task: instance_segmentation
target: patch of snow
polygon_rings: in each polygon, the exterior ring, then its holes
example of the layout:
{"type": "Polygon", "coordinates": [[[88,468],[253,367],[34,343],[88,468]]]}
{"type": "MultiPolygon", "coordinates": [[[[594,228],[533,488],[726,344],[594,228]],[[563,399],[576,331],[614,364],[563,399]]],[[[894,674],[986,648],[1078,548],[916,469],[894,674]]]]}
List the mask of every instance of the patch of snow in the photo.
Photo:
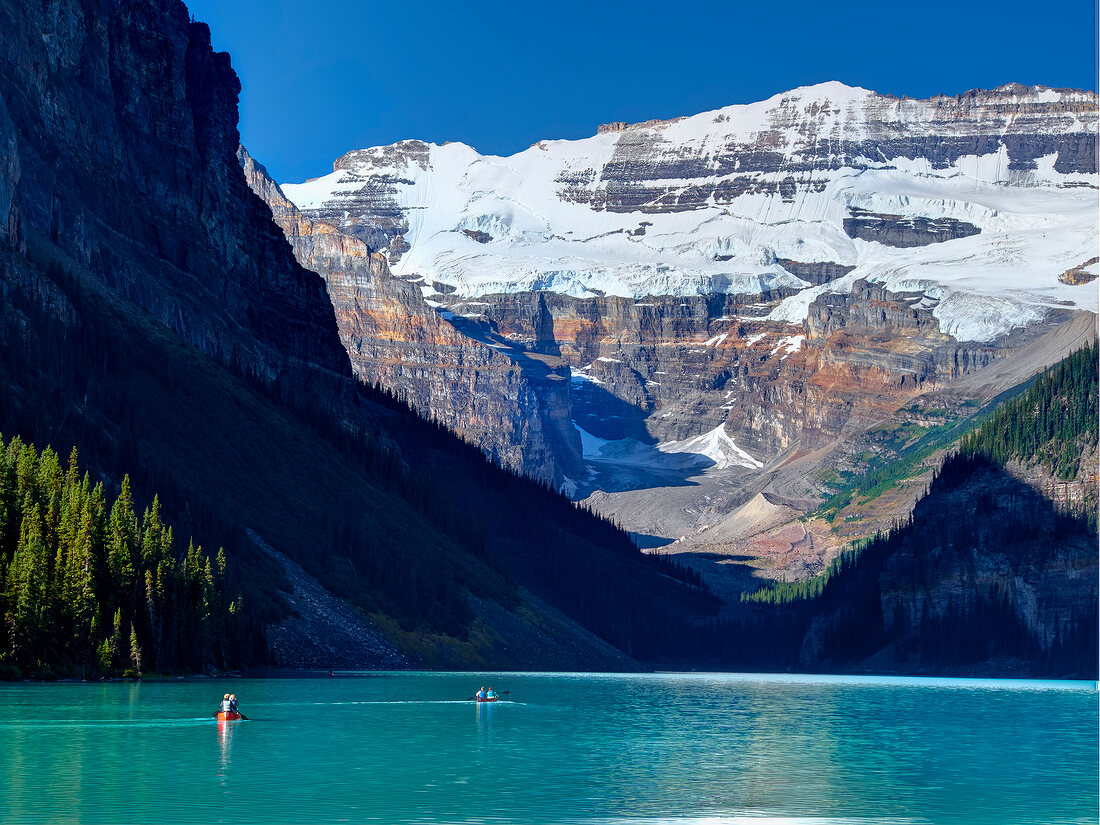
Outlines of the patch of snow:
{"type": "Polygon", "coordinates": [[[704,345],[706,347],[718,346],[728,338],[728,333],[722,333],[715,336],[706,341],[704,345]]]}
{"type": "Polygon", "coordinates": [[[585,372],[586,368],[570,368],[570,378],[571,384],[575,387],[579,387],[586,383],[601,385],[606,383],[599,378],[590,375],[585,372]]]}
{"type": "Polygon", "coordinates": [[[733,439],[726,433],[724,425],[720,425],[714,429],[699,436],[681,441],[667,443],[658,445],[657,449],[664,453],[677,454],[702,455],[714,462],[714,468],[720,470],[735,466],[757,469],[764,467],[764,464],[736,445],[733,439]]]}
{"type": "Polygon", "coordinates": [[[574,421],[574,427],[581,438],[583,459],[635,467],[645,467],[660,470],[724,470],[734,466],[759,470],[764,464],[737,446],[721,425],[702,435],[680,441],[646,445],[632,438],[606,440],[587,432],[574,421]]]}
{"type": "Polygon", "coordinates": [[[780,339],[769,353],[772,356],[776,355],[781,349],[786,353],[783,357],[801,349],[806,337],[805,334],[798,334],[780,339]]]}

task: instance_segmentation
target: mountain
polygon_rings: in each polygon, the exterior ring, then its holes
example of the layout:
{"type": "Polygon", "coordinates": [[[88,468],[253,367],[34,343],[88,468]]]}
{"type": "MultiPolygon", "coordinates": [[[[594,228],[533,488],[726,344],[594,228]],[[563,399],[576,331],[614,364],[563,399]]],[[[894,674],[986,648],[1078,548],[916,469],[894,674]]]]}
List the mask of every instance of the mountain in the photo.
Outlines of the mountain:
{"type": "Polygon", "coordinates": [[[286,197],[264,169],[242,146],[238,155],[250,186],[267,203],[303,266],[323,275],[339,322],[341,338],[356,374],[369,383],[381,384],[451,429],[461,430],[468,439],[486,446],[493,460],[539,479],[552,480],[556,464],[553,446],[572,435],[568,390],[569,372],[563,365],[550,365],[536,355],[518,359],[503,354],[493,342],[460,331],[423,298],[420,286],[392,276],[383,256],[371,250],[365,241],[304,216],[286,197]]]}
{"type": "Polygon", "coordinates": [[[73,446],[109,494],[129,472],[137,513],[157,491],[183,546],[190,534],[209,547],[224,546],[252,626],[263,627],[275,663],[293,666],[639,667],[634,657],[673,656],[692,626],[714,614],[714,601],[673,564],[641,555],[620,530],[533,481],[502,470],[436,423],[424,421],[391,394],[364,385],[354,375],[324,280],[298,263],[264,203],[251,192],[238,160],[237,103],[240,86],[227,55],[213,52],[208,29],[175,0],[65,0],[47,5],[5,0],[0,5],[7,58],[0,62],[0,403],[0,432],[66,455],[73,446]]]}
{"type": "MultiPolygon", "coordinates": [[[[820,570],[852,537],[804,534],[797,520],[855,475],[947,424],[962,423],[987,403],[1095,336],[1097,305],[1097,98],[1095,92],[1014,86],[914,101],[828,82],[778,95],[768,100],[667,121],[607,125],[583,141],[542,141],[511,157],[482,156],[469,146],[408,141],[348,153],[323,177],[279,189],[321,241],[304,254],[301,233],[288,232],[301,260],[324,275],[336,302],[342,338],[361,377],[392,387],[509,466],[543,479],[623,523],[649,545],[680,539],[675,549],[721,563],[773,541],[789,549],[764,562],[773,575],[803,577],[820,570]],[[353,238],[373,253],[374,288],[403,296],[387,305],[386,318],[346,296],[318,244],[353,238]],[[459,414],[468,385],[486,386],[506,362],[533,390],[499,394],[492,412],[467,421],[459,414]],[[456,356],[450,330],[436,370],[424,368],[432,312],[479,353],[492,348],[499,368],[456,356]],[[391,317],[417,318],[404,330],[391,317]]],[[[881,513],[870,532],[908,514],[914,494],[881,513]]]]}

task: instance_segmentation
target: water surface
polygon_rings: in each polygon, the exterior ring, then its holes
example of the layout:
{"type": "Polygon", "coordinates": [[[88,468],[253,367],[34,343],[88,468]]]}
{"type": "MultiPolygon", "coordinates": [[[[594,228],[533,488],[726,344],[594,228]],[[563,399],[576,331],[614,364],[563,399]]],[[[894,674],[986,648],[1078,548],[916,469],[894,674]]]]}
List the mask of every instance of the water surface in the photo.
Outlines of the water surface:
{"type": "Polygon", "coordinates": [[[1098,715],[1095,683],[1022,682],[738,675],[435,674],[416,673],[307,679],[246,679],[94,684],[0,684],[0,822],[161,823],[550,823],[941,823],[1097,823],[1098,715]],[[236,692],[249,721],[217,724],[209,716],[224,691],[236,692]],[[479,706],[464,700],[484,683],[509,692],[502,703],[479,706]]]}

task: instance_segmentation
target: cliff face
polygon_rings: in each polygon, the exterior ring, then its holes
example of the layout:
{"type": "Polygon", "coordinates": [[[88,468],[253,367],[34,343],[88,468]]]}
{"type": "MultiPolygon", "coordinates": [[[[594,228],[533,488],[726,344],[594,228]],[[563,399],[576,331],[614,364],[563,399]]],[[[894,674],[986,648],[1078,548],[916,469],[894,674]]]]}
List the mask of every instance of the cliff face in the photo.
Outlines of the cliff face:
{"type": "Polygon", "coordinates": [[[937,321],[919,294],[896,293],[862,280],[844,294],[824,294],[811,303],[804,324],[777,322],[767,315],[786,295],[651,297],[644,301],[615,297],[580,299],[549,293],[498,294],[450,304],[452,311],[473,315],[483,327],[530,351],[559,357],[572,368],[574,418],[580,426],[603,438],[673,441],[722,425],[767,460],[805,436],[812,447],[838,437],[853,422],[891,413],[912,397],[984,367],[1009,345],[957,341],[940,332],[937,321]]]}
{"type": "Polygon", "coordinates": [[[250,187],[267,203],[302,266],[323,276],[344,344],[357,377],[371,384],[379,384],[484,449],[497,463],[550,483],[579,463],[579,441],[569,421],[570,406],[568,371],[560,361],[532,358],[485,337],[463,333],[457,329],[450,313],[441,314],[425,300],[421,284],[392,276],[384,256],[370,250],[365,240],[322,221],[304,217],[242,146],[238,157],[250,187]]]}
{"type": "Polygon", "coordinates": [[[133,3],[106,19],[93,5],[73,0],[45,5],[5,3],[0,11],[8,56],[0,67],[0,87],[15,123],[21,173],[16,198],[22,219],[119,293],[139,305],[194,346],[225,364],[234,362],[272,382],[284,376],[287,389],[320,381],[330,393],[347,370],[347,358],[337,342],[330,306],[321,280],[278,253],[281,243],[262,206],[249,196],[234,157],[238,84],[227,55],[212,52],[207,26],[190,22],[183,3],[133,3]]]}
{"type": "MultiPolygon", "coordinates": [[[[1027,676],[1057,675],[1094,680],[1096,673],[1097,562],[1095,533],[1080,519],[1063,512],[1029,483],[986,461],[949,459],[926,497],[914,509],[912,523],[868,547],[834,592],[825,594],[814,610],[799,653],[799,667],[814,669],[852,668],[870,672],[983,673],[990,675],[1027,676]]],[[[1095,479],[1095,453],[1087,459],[1095,479]]]]}

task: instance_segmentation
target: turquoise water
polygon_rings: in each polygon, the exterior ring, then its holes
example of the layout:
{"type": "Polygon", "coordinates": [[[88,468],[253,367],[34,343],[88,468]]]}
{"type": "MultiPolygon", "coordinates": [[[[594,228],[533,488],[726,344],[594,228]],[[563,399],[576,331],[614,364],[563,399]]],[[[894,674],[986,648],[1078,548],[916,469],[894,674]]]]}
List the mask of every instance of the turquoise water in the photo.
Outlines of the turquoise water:
{"type": "Polygon", "coordinates": [[[422,673],[312,679],[208,680],[145,683],[0,685],[0,822],[161,823],[615,823],[712,823],[1096,823],[1098,818],[1098,697],[1095,684],[693,674],[683,675],[440,674],[422,673]],[[208,716],[223,692],[235,691],[249,720],[218,725],[208,716]],[[509,692],[507,701],[488,706],[461,701],[484,683],[509,692]]]}

